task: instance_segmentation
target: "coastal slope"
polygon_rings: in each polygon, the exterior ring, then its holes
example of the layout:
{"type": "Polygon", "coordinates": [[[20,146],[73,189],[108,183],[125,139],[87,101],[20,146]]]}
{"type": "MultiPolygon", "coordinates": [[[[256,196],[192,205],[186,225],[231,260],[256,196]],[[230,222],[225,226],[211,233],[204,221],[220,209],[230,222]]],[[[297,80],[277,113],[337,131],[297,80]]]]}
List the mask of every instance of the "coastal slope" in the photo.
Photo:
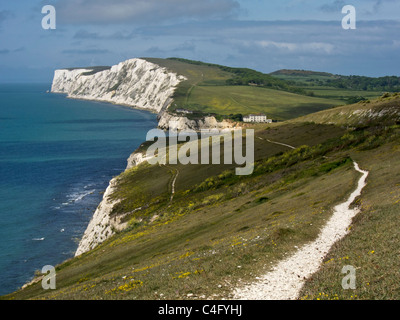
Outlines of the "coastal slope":
{"type": "MultiPolygon", "coordinates": [[[[396,94],[386,94],[378,99],[328,110],[292,121],[255,126],[255,157],[253,174],[248,176],[235,176],[235,165],[161,165],[142,162],[144,155],[139,153],[129,159],[128,169],[114,180],[104,199],[113,204],[109,221],[119,220],[128,225],[92,249],[57,266],[57,290],[45,291],[40,284],[40,278],[3,299],[172,299],[242,299],[247,297],[234,295],[238,290],[264,281],[267,273],[320,238],[320,234],[335,216],[337,205],[345,203],[358,213],[353,217],[345,235],[327,249],[317,244],[323,256],[317,272],[300,279],[304,286],[296,290],[296,299],[398,299],[397,283],[398,273],[392,271],[399,244],[399,220],[400,193],[399,186],[400,96],[396,94]],[[343,290],[341,269],[346,266],[354,266],[357,271],[357,285],[355,290],[343,290]],[[354,169],[354,163],[368,173],[367,184],[356,198],[350,197],[359,184],[361,173],[354,169]]],[[[284,278],[276,288],[276,294],[283,294],[289,278],[284,278]]],[[[348,217],[340,215],[338,222],[348,223],[348,217]]],[[[254,290],[259,298],[264,298],[259,290],[254,290]]],[[[99,240],[106,232],[97,232],[99,240]]],[[[93,236],[98,222],[93,222],[93,236]]]]}

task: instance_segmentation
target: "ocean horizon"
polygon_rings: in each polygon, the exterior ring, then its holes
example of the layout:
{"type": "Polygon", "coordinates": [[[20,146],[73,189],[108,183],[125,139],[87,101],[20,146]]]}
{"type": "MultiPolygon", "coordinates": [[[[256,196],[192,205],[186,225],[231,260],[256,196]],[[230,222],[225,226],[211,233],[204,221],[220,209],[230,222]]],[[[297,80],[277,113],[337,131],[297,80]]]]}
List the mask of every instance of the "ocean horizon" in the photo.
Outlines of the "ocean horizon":
{"type": "Polygon", "coordinates": [[[144,141],[148,131],[157,126],[156,115],[147,111],[100,102],[69,99],[64,95],[49,93],[51,84],[0,84],[0,273],[0,295],[13,292],[32,279],[35,271],[46,265],[56,265],[74,256],[80,240],[111,179],[125,170],[128,156],[144,141]]]}

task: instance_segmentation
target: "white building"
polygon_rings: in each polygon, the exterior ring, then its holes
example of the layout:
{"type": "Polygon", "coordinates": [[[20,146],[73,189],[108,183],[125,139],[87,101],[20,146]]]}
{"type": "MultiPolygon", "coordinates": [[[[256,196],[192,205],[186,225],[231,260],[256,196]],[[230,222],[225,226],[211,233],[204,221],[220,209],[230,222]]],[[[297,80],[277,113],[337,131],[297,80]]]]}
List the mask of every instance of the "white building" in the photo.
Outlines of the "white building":
{"type": "Polygon", "coordinates": [[[262,123],[272,123],[272,121],[271,119],[267,119],[267,116],[263,114],[251,114],[242,118],[244,122],[262,123]]]}

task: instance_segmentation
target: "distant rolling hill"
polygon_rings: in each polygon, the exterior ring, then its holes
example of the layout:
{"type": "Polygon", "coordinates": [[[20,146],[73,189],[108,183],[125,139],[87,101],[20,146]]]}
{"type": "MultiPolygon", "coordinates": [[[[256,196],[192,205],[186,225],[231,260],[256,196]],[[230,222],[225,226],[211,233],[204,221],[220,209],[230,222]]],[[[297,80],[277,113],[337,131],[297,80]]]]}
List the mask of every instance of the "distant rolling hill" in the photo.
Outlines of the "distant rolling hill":
{"type": "Polygon", "coordinates": [[[361,76],[355,75],[347,76],[322,72],[303,70],[294,70],[282,69],[269,74],[278,79],[286,81],[291,85],[295,86],[312,93],[312,96],[330,99],[341,99],[345,104],[349,104],[363,100],[380,97],[385,92],[393,92],[400,91],[400,77],[396,76],[372,77],[361,76]]]}
{"type": "Polygon", "coordinates": [[[287,75],[290,76],[319,76],[332,77],[336,77],[333,74],[325,72],[321,72],[305,70],[304,70],[283,69],[270,73],[270,75],[281,76],[287,75]]]}

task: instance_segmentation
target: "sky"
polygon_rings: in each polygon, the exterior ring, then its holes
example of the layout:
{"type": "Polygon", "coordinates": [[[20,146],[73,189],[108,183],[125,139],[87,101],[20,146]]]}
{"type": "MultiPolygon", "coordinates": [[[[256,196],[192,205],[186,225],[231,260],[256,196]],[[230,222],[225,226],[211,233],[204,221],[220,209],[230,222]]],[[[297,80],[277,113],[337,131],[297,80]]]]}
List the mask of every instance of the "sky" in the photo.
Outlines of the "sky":
{"type": "Polygon", "coordinates": [[[56,68],[113,65],[130,58],[151,57],[167,58],[178,57],[237,67],[246,67],[267,73],[282,69],[297,69],[330,72],[336,74],[373,76],[400,75],[400,0],[394,0],[183,0],[20,0],[14,1],[0,0],[0,82],[36,82],[51,83],[56,68]],[[341,11],[345,5],[352,5],[356,10],[356,29],[342,29],[342,19],[347,15],[341,11]],[[42,19],[47,15],[41,11],[45,5],[52,5],[56,11],[56,29],[42,29],[42,19]]]}

